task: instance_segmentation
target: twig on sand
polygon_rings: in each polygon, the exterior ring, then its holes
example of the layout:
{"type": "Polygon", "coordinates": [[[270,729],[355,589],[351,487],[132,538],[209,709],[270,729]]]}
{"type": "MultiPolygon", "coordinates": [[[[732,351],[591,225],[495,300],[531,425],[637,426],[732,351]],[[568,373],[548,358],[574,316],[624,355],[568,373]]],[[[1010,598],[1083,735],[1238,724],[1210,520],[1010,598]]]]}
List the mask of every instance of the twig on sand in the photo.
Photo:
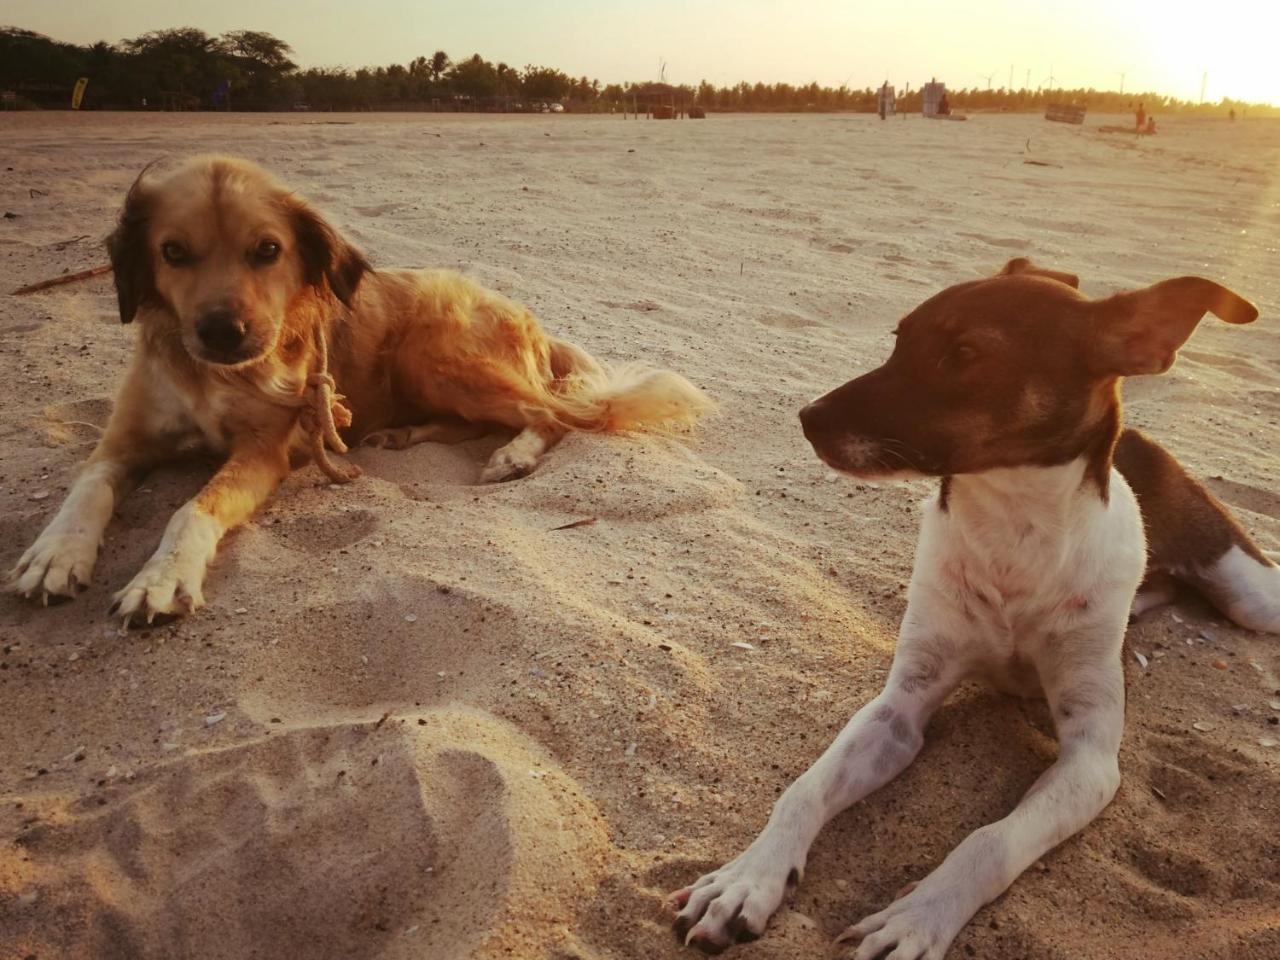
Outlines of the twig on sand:
{"type": "Polygon", "coordinates": [[[589,517],[551,528],[548,532],[555,532],[583,527],[595,524],[597,521],[597,517],[589,517]]]}
{"type": "Polygon", "coordinates": [[[380,728],[392,715],[392,711],[386,711],[374,725],[374,729],[380,728]]]}
{"type": "Polygon", "coordinates": [[[74,237],[54,242],[49,245],[59,250],[65,249],[68,246],[84,240],[90,239],[90,235],[79,235],[74,237]]]}
{"type": "Polygon", "coordinates": [[[93,268],[76,272],[22,287],[13,291],[12,295],[25,295],[62,285],[88,279],[111,272],[112,268],[110,264],[104,264],[93,268]]]}

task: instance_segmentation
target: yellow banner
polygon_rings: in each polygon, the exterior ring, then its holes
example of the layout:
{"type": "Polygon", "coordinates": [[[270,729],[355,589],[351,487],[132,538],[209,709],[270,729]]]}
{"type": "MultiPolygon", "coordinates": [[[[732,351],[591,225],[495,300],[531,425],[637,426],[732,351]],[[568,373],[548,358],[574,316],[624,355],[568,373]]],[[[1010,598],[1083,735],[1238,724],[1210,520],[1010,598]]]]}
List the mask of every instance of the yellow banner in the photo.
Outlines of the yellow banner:
{"type": "Polygon", "coordinates": [[[77,80],[72,97],[71,106],[74,111],[80,108],[83,97],[88,81],[87,77],[82,77],[77,80]]]}

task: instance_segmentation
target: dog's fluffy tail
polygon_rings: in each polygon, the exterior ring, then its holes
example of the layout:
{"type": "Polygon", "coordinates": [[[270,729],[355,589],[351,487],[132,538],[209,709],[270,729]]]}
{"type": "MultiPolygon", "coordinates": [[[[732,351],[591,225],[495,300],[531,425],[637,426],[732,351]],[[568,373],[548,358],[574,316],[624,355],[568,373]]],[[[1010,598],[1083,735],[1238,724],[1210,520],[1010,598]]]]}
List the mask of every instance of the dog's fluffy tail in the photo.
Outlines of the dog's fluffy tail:
{"type": "Polygon", "coordinates": [[[713,402],[699,389],[679,374],[640,363],[631,363],[607,370],[582,349],[562,341],[554,341],[551,347],[551,366],[555,378],[535,404],[557,424],[574,430],[614,432],[625,431],[667,432],[689,427],[714,408],[713,402]]]}

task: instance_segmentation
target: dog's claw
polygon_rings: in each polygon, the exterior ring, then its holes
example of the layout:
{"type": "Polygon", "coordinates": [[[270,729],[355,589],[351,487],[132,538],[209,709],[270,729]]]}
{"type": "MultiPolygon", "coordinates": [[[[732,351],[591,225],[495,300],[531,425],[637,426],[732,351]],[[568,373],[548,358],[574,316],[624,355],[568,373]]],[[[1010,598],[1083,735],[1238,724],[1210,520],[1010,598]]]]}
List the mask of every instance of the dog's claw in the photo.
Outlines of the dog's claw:
{"type": "Polygon", "coordinates": [[[742,943],[754,941],[760,939],[760,934],[750,929],[745,918],[740,915],[732,923],[730,927],[730,933],[736,943],[742,943]]]}
{"type": "Polygon", "coordinates": [[[692,931],[685,941],[685,947],[692,947],[708,955],[717,955],[723,952],[729,944],[723,944],[710,941],[702,937],[696,936],[692,931]]]}

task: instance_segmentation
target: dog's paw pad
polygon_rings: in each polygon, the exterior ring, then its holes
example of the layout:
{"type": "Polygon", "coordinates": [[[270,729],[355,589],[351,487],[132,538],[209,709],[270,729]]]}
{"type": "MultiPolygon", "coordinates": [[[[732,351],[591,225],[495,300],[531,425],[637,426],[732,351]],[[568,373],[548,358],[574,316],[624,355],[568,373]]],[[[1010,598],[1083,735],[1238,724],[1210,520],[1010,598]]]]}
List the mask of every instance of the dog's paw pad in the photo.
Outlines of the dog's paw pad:
{"type": "Polygon", "coordinates": [[[363,445],[371,447],[393,450],[399,450],[404,449],[411,445],[412,432],[410,428],[390,428],[372,432],[363,439],[363,445]]]}
{"type": "Polygon", "coordinates": [[[534,471],[537,465],[537,458],[529,459],[510,455],[501,449],[491,459],[481,473],[481,482],[490,483],[503,482],[521,478],[527,476],[534,471]]]}

